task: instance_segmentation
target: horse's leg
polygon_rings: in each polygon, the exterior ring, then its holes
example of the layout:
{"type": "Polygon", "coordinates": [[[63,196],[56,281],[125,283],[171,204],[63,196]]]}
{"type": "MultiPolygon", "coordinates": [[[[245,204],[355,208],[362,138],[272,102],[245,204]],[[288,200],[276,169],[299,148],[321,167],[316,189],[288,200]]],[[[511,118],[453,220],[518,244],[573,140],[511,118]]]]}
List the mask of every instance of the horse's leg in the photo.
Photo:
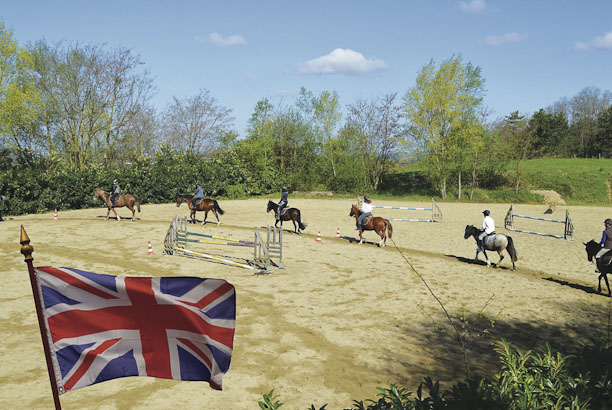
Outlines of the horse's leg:
{"type": "Polygon", "coordinates": [[[117,212],[114,207],[112,208],[111,209],[115,215],[115,216],[118,222],[119,220],[120,222],[120,217],[119,217],[117,212]]]}
{"type": "Polygon", "coordinates": [[[292,220],[294,227],[294,233],[298,234],[300,232],[298,232],[296,223],[295,219],[292,219],[292,220]]]}
{"type": "Polygon", "coordinates": [[[502,255],[502,251],[498,251],[498,256],[499,254],[500,258],[498,262],[496,267],[502,266],[501,265],[501,263],[504,258],[503,253],[502,255]]]}
{"type": "Polygon", "coordinates": [[[202,225],[205,225],[208,213],[208,210],[203,211],[205,212],[205,215],[202,222],[202,225]]]}
{"type": "Polygon", "coordinates": [[[483,249],[483,254],[485,257],[487,265],[487,267],[490,267],[491,266],[490,261],[486,252],[487,251],[483,249]]]}
{"type": "Polygon", "coordinates": [[[360,225],[359,232],[359,237],[360,239],[359,244],[362,244],[363,243],[363,239],[362,235],[363,231],[363,229],[360,225]]]}
{"type": "Polygon", "coordinates": [[[606,277],[604,273],[602,273],[599,275],[598,282],[598,293],[601,293],[601,281],[602,277],[605,277],[607,283],[607,275],[606,277]]]}
{"type": "Polygon", "coordinates": [[[212,211],[217,220],[217,225],[220,225],[220,220],[218,216],[217,212],[213,206],[212,211]]]}
{"type": "Polygon", "coordinates": [[[607,276],[607,274],[602,274],[604,275],[604,279],[609,292],[608,295],[611,296],[612,296],[612,291],[611,291],[607,276]]]}
{"type": "Polygon", "coordinates": [[[110,212],[110,208],[108,207],[107,206],[107,211],[106,220],[108,220],[110,212]]]}
{"type": "Polygon", "coordinates": [[[380,231],[376,233],[378,233],[381,239],[380,239],[379,243],[379,247],[384,247],[386,244],[386,237],[384,231],[384,225],[382,229],[381,230],[379,227],[380,231]]]}
{"type": "Polygon", "coordinates": [[[131,206],[126,204],[126,205],[128,208],[132,213],[131,221],[133,222],[134,221],[135,213],[135,209],[131,206]]]}

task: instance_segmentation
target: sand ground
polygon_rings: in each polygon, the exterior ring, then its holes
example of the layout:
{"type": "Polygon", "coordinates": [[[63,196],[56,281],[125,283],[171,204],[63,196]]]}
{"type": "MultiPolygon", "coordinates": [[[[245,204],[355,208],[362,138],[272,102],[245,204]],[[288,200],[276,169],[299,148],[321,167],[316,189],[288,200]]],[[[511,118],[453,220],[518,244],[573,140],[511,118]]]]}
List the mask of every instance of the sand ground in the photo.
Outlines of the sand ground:
{"type": "MultiPolygon", "coordinates": [[[[612,299],[596,293],[597,277],[587,260],[582,241],[600,238],[604,218],[612,216],[612,208],[559,206],[551,217],[562,219],[569,208],[576,229],[574,242],[505,231],[502,224],[509,205],[439,204],[444,216],[442,224],[395,222],[393,238],[383,250],[372,244],[355,244],[354,220],[349,217],[350,199],[291,199],[291,205],[300,208],[308,227],[303,235],[284,233],[284,269],[258,276],[245,269],[162,254],[164,236],[174,215],[184,216],[188,211],[173,204],[144,205],[137,221],[105,221],[105,208],[61,212],[55,222],[52,213],[12,217],[0,224],[1,273],[4,280],[0,290],[0,409],[44,409],[53,406],[26,266],[19,251],[19,230],[22,223],[33,241],[35,265],[67,266],[100,273],[123,275],[181,276],[188,275],[226,279],[237,288],[237,316],[233,358],[221,392],[210,389],[206,383],[175,381],[138,377],[109,381],[62,395],[64,409],[257,409],[257,401],[274,387],[286,409],[302,409],[327,403],[330,410],[350,407],[352,400],[376,397],[376,387],[398,382],[414,390],[426,374],[449,382],[465,376],[462,352],[438,304],[402,256],[406,256],[443,303],[465,333],[471,372],[489,372],[497,362],[491,343],[504,337],[520,348],[530,348],[548,339],[554,346],[575,346],[578,341],[607,335],[612,299]],[[484,208],[491,209],[499,231],[513,236],[520,258],[513,273],[507,257],[498,270],[474,262],[475,241],[463,238],[465,224],[481,224],[484,208]],[[147,256],[147,241],[151,241],[155,255],[147,256]],[[315,240],[320,230],[323,243],[315,240]],[[342,238],[334,238],[338,227],[342,238]]],[[[226,212],[220,225],[192,226],[192,230],[251,240],[254,227],[271,223],[274,217],[265,213],[266,199],[219,202],[226,212]]],[[[516,227],[561,234],[563,225],[517,219],[516,227]]],[[[191,249],[224,255],[237,251],[249,259],[251,250],[196,244],[191,249]]],[[[427,212],[377,210],[376,215],[403,218],[427,216],[427,212]]],[[[517,205],[515,212],[543,217],[547,206],[517,205]]],[[[423,206],[428,204],[377,201],[376,205],[423,206]]],[[[371,231],[365,239],[378,242],[371,231]]],[[[127,217],[130,213],[122,207],[119,214],[127,217]]]]}

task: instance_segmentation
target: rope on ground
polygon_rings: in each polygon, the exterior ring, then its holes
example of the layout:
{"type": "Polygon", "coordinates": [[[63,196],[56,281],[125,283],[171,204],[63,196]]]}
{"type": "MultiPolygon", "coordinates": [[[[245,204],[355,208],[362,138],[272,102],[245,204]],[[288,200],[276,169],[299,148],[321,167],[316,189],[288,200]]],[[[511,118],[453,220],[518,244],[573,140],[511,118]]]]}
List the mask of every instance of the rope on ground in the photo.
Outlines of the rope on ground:
{"type": "Polygon", "coordinates": [[[465,341],[463,335],[459,331],[457,327],[450,316],[447,310],[439,298],[435,294],[427,282],[423,277],[415,268],[408,258],[404,254],[397,245],[395,241],[391,238],[389,238],[393,243],[397,251],[402,257],[410,267],[412,270],[423,283],[433,297],[438,302],[445,314],[448,320],[455,332],[460,342],[462,349],[464,358],[464,362],[466,370],[466,374],[468,379],[470,378],[470,373],[467,354],[467,350],[465,345],[465,341]]]}

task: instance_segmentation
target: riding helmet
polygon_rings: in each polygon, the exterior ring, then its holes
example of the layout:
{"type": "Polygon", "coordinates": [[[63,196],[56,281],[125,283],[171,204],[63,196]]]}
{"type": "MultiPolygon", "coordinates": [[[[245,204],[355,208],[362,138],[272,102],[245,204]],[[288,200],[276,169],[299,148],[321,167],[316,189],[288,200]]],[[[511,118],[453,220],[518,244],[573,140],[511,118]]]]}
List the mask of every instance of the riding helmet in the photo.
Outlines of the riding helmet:
{"type": "Polygon", "coordinates": [[[490,215],[490,211],[489,210],[485,210],[484,209],[483,214],[486,216],[490,215]]]}
{"type": "Polygon", "coordinates": [[[116,179],[114,179],[113,184],[118,184],[118,180],[116,179]]]}
{"type": "Polygon", "coordinates": [[[287,191],[287,188],[284,186],[282,186],[282,191],[285,192],[287,191]]]}
{"type": "Polygon", "coordinates": [[[604,221],[605,225],[612,226],[612,219],[609,218],[604,221]]]}
{"type": "Polygon", "coordinates": [[[197,182],[197,186],[201,186],[201,182],[197,182]]]}
{"type": "Polygon", "coordinates": [[[365,195],[364,198],[365,202],[366,201],[370,199],[369,196],[365,195]]]}

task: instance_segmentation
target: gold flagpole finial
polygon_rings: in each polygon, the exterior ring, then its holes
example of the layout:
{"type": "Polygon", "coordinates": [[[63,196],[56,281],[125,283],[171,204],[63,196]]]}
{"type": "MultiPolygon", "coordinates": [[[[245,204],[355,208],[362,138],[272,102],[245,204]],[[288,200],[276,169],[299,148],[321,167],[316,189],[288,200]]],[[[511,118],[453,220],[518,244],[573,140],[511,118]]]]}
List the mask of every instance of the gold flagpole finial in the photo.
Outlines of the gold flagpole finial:
{"type": "Polygon", "coordinates": [[[25,230],[22,224],[21,226],[21,233],[20,242],[22,246],[21,248],[21,252],[25,257],[24,261],[28,263],[33,261],[32,252],[33,254],[33,248],[30,244],[30,239],[25,230]]]}

